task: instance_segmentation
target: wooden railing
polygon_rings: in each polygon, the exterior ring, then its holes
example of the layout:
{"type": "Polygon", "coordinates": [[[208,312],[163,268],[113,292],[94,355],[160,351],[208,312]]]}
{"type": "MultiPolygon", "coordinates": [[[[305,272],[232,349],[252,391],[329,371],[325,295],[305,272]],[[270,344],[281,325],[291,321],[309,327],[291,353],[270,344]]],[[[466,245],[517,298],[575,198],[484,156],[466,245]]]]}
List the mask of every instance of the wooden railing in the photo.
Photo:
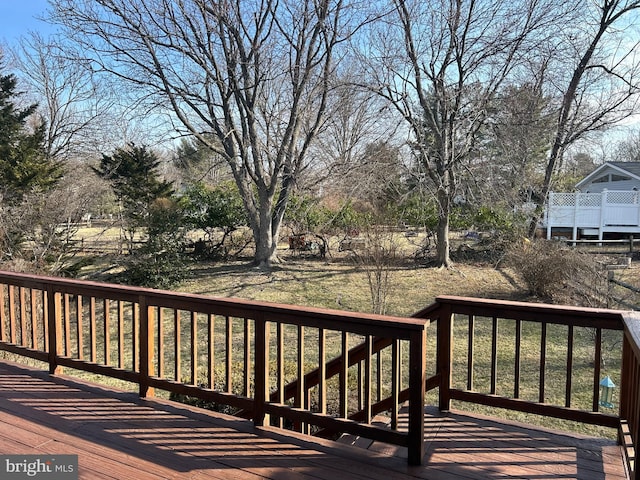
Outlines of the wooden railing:
{"type": "Polygon", "coordinates": [[[637,467],[637,454],[640,448],[640,315],[636,312],[631,312],[624,315],[624,330],[621,389],[620,398],[620,440],[624,448],[627,464],[632,478],[640,480],[640,471],[637,467]]]}
{"type": "Polygon", "coordinates": [[[0,349],[47,362],[51,373],[59,372],[61,367],[69,367],[135,383],[142,397],[152,394],[154,388],[199,399],[225,407],[248,412],[256,425],[292,425],[305,433],[312,428],[362,436],[375,440],[407,447],[410,464],[420,464],[424,455],[423,445],[426,321],[419,319],[361,314],[176,293],[131,287],[0,272],[0,349]],[[374,406],[384,399],[395,399],[389,407],[396,419],[400,401],[409,400],[408,430],[400,431],[371,425],[374,406]],[[314,382],[297,382],[293,395],[285,394],[285,386],[296,379],[309,378],[310,371],[314,382]],[[362,353],[346,354],[354,344],[362,353]],[[327,375],[327,366],[338,373],[336,378],[327,375]]]}
{"type": "Polygon", "coordinates": [[[603,354],[602,346],[604,332],[615,337],[610,343],[617,344],[618,352],[608,352],[608,373],[618,381],[620,375],[622,312],[514,302],[498,302],[489,300],[454,297],[439,297],[440,313],[438,329],[440,376],[440,408],[448,411],[451,400],[458,400],[609,427],[618,427],[618,417],[614,413],[599,413],[599,384],[602,376],[603,354]],[[590,383],[590,396],[575,407],[573,383],[577,380],[590,383]],[[524,341],[533,337],[535,341],[526,343],[528,361],[526,374],[528,398],[523,398],[524,341]],[[482,360],[484,368],[478,368],[475,350],[481,342],[489,347],[487,356],[482,360]],[[581,358],[576,358],[577,329],[581,329],[581,344],[586,344],[588,356],[582,353],[581,358]],[[475,375],[478,370],[487,374],[483,392],[477,388],[475,375]],[[500,373],[511,380],[502,392],[497,391],[500,373]],[[551,335],[555,350],[563,343],[563,351],[550,359],[551,335]],[[551,371],[562,372],[551,383],[547,378],[551,371]],[[479,338],[477,332],[481,327],[484,334],[479,338]],[[583,378],[576,379],[579,373],[583,378]]]}
{"type": "Polygon", "coordinates": [[[618,429],[620,442],[624,445],[631,478],[638,479],[640,475],[635,466],[635,454],[638,448],[640,426],[640,316],[621,311],[443,296],[436,299],[437,308],[430,307],[425,310],[437,325],[437,372],[435,378],[427,379],[427,390],[437,381],[439,389],[439,409],[449,411],[454,400],[618,429]],[[600,382],[605,375],[610,376],[619,388],[616,393],[619,410],[600,405],[600,382]]]}
{"type": "Polygon", "coordinates": [[[370,315],[176,293],[130,287],[0,272],[0,349],[47,362],[52,373],[66,366],[136,383],[142,396],[153,394],[153,388],[201,399],[236,412],[244,412],[258,425],[270,424],[310,433],[346,433],[408,447],[410,464],[420,464],[423,459],[423,405],[427,391],[438,389],[439,409],[449,410],[455,400],[619,429],[632,478],[639,478],[634,462],[640,436],[640,318],[627,312],[445,296],[410,318],[370,315]],[[618,384],[618,410],[600,406],[599,382],[607,374],[618,384]],[[408,429],[397,429],[399,406],[409,401],[408,429]],[[373,416],[386,410],[391,418],[391,429],[372,425],[373,416]]]}

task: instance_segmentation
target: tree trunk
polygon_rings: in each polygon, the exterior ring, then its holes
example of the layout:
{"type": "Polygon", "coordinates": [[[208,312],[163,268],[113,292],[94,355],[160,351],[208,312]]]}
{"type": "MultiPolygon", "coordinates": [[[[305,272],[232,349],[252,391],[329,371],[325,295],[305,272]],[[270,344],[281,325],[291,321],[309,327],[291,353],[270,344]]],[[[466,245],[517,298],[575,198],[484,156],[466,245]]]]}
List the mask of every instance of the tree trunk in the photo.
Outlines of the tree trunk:
{"type": "Polygon", "coordinates": [[[271,217],[271,202],[264,202],[260,207],[259,218],[259,222],[252,227],[255,246],[254,264],[258,267],[268,269],[275,263],[279,263],[277,252],[277,248],[279,225],[273,225],[278,220],[271,217]],[[271,233],[275,231],[275,234],[271,233]]]}
{"type": "Polygon", "coordinates": [[[438,215],[438,221],[436,235],[436,252],[437,256],[436,261],[438,266],[447,268],[451,266],[450,251],[449,232],[450,200],[448,192],[442,187],[438,192],[437,197],[439,206],[438,215]]]}
{"type": "Polygon", "coordinates": [[[272,238],[270,234],[268,239],[266,234],[259,235],[254,234],[254,238],[256,245],[254,260],[254,264],[258,267],[268,269],[275,263],[279,262],[277,255],[277,242],[272,238]]]}

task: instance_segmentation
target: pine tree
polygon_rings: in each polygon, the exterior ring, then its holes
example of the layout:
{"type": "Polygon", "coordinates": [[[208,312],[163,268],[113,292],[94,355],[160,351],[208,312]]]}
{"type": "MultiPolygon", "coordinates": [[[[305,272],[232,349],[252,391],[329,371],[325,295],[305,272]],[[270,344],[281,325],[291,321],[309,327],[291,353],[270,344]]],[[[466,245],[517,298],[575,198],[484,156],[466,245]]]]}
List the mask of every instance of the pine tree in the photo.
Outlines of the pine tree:
{"type": "Polygon", "coordinates": [[[171,196],[173,192],[172,183],[161,180],[158,170],[160,162],[156,154],[143,146],[137,146],[132,143],[127,147],[117,149],[111,156],[103,155],[99,167],[94,169],[99,176],[110,181],[115,195],[122,203],[126,215],[138,223],[146,217],[150,207],[154,200],[171,196]]]}
{"type": "Polygon", "coordinates": [[[63,175],[62,163],[46,157],[44,146],[45,126],[41,124],[29,129],[28,122],[35,115],[37,103],[21,109],[15,104],[20,94],[17,90],[17,79],[13,74],[0,76],[0,185],[4,201],[14,204],[20,201],[25,194],[35,191],[45,191],[56,185],[63,175]]]}

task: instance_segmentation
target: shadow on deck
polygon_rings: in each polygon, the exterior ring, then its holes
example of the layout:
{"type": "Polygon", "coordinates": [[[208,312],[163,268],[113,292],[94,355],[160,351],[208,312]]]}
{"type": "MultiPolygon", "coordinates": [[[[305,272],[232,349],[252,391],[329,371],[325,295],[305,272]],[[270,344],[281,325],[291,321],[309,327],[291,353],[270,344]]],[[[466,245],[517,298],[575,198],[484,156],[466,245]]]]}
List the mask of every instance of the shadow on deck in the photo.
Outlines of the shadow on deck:
{"type": "Polygon", "coordinates": [[[107,388],[48,374],[15,364],[0,363],[0,452],[7,454],[78,454],[80,478],[155,479],[163,478],[218,479],[395,479],[514,478],[543,479],[547,478],[616,479],[626,478],[621,448],[611,441],[579,437],[456,413],[441,415],[435,410],[427,409],[425,417],[425,466],[408,466],[406,460],[406,449],[378,443],[366,444],[366,449],[268,428],[255,428],[251,422],[157,399],[141,401],[136,394],[116,392],[107,388]]]}

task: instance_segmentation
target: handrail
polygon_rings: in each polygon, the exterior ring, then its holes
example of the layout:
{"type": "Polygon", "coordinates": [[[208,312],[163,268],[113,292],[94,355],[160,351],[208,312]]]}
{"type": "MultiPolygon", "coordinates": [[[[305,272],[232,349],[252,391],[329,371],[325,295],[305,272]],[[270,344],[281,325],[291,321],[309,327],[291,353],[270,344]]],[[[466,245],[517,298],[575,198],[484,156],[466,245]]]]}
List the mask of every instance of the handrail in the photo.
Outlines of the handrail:
{"type": "Polygon", "coordinates": [[[292,422],[305,432],[310,425],[408,447],[410,463],[421,464],[423,456],[423,421],[426,323],[421,319],[365,314],[233,299],[223,299],[190,294],[6,272],[0,272],[0,349],[48,362],[51,373],[59,372],[61,367],[70,367],[137,383],[141,397],[152,394],[154,388],[191,396],[248,411],[257,427],[271,421],[269,417],[292,422]],[[405,361],[408,367],[409,428],[405,433],[371,425],[372,409],[377,403],[372,393],[373,375],[382,376],[381,343],[375,342],[379,365],[373,365],[374,338],[384,339],[391,351],[384,370],[390,372],[391,397],[400,400],[400,364],[405,361]],[[353,335],[365,337],[364,380],[365,414],[360,421],[349,420],[348,399],[353,388],[348,363],[340,362],[342,377],[336,392],[329,385],[325,366],[333,354],[328,352],[327,335],[341,335],[344,353],[353,335]],[[317,349],[317,360],[308,366],[318,366],[316,402],[312,404],[308,392],[298,387],[293,402],[271,397],[272,391],[284,391],[287,361],[296,364],[297,378],[304,378],[309,362],[305,349],[317,349]],[[339,416],[327,415],[331,392],[340,404],[339,416]],[[216,358],[224,358],[224,373],[216,372],[216,358]],[[407,358],[401,358],[400,343],[406,343],[407,358]]]}
{"type": "Polygon", "coordinates": [[[631,478],[640,479],[640,471],[637,467],[637,454],[640,450],[640,312],[629,312],[624,315],[623,321],[625,326],[623,346],[623,357],[620,402],[620,414],[621,422],[619,436],[620,443],[622,444],[627,462],[628,469],[631,474],[631,478]]]}
{"type": "MultiPolygon", "coordinates": [[[[465,348],[467,352],[467,363],[465,367],[466,388],[456,388],[451,385],[453,356],[452,350],[454,339],[452,324],[438,332],[439,343],[446,345],[438,351],[438,361],[442,366],[440,392],[440,408],[448,411],[452,399],[476,403],[530,413],[610,427],[618,427],[619,417],[613,414],[599,412],[599,388],[602,359],[602,332],[623,330],[622,311],[505,301],[497,301],[450,296],[441,296],[436,301],[447,314],[444,320],[453,323],[454,314],[466,317],[467,333],[465,348]],[[572,385],[576,362],[573,351],[575,330],[578,326],[593,329],[593,345],[592,394],[590,411],[573,407],[572,385]],[[563,405],[546,402],[547,388],[545,377],[547,369],[547,345],[549,341],[547,331],[552,326],[567,326],[566,357],[563,367],[566,373],[563,405]],[[522,322],[531,322],[540,326],[539,358],[537,392],[537,402],[520,399],[522,322]],[[488,392],[482,393],[475,391],[473,374],[474,352],[474,327],[480,316],[492,324],[488,328],[491,336],[486,340],[491,342],[492,350],[490,361],[490,386],[488,392]],[[498,344],[498,320],[510,323],[515,335],[514,342],[513,364],[514,390],[512,395],[498,394],[496,387],[498,371],[497,364],[497,353],[501,350],[498,344]]],[[[444,321],[441,315],[439,322],[444,321]]]]}
{"type": "Polygon", "coordinates": [[[423,458],[423,406],[426,391],[438,387],[440,410],[450,410],[452,401],[464,401],[611,427],[618,427],[632,477],[639,478],[634,463],[640,440],[640,315],[623,311],[444,296],[410,318],[373,315],[205,296],[91,282],[0,272],[0,349],[48,362],[52,374],[67,366],[137,383],[141,396],[150,395],[157,388],[248,411],[256,426],[289,422],[305,433],[311,424],[320,429],[351,434],[408,447],[409,463],[420,464],[423,458]],[[602,373],[603,339],[610,335],[622,337],[619,414],[600,412],[599,381],[602,373]],[[537,399],[520,398],[526,380],[521,374],[527,333],[535,330],[538,360],[534,367],[537,399]],[[564,361],[552,366],[565,372],[562,402],[550,397],[546,376],[554,359],[547,350],[559,337],[565,343],[564,361]],[[409,400],[408,432],[372,426],[372,417],[380,411],[391,410],[392,423],[396,423],[400,403],[409,400]],[[592,392],[588,408],[573,405],[574,370],[589,370],[592,392]],[[497,354],[505,355],[504,336],[510,340],[512,393],[497,390],[500,367],[497,354]],[[593,366],[578,366],[574,342],[579,333],[588,332],[592,343],[593,366]],[[477,388],[477,342],[486,342],[490,352],[487,364],[489,387],[477,388]],[[427,325],[436,326],[435,375],[426,378],[427,325]],[[373,392],[374,379],[389,386],[389,393],[373,392]],[[354,402],[348,394],[357,386],[362,392],[362,401],[354,402]],[[338,405],[332,414],[326,408],[332,400],[338,405]]]}

